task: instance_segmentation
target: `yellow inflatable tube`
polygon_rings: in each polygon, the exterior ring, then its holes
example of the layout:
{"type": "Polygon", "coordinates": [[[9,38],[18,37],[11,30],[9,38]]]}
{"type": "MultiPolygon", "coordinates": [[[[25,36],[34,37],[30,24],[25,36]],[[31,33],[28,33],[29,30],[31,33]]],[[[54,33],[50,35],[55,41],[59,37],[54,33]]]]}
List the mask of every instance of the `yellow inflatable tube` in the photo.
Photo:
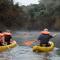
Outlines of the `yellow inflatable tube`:
{"type": "Polygon", "coordinates": [[[8,49],[13,48],[17,45],[16,42],[17,41],[12,41],[10,45],[0,46],[0,52],[6,51],[8,49]]]}
{"type": "Polygon", "coordinates": [[[54,47],[54,43],[50,41],[49,44],[51,45],[48,47],[44,47],[43,45],[43,47],[39,45],[37,46],[33,46],[32,50],[35,52],[47,52],[52,51],[54,47]]]}

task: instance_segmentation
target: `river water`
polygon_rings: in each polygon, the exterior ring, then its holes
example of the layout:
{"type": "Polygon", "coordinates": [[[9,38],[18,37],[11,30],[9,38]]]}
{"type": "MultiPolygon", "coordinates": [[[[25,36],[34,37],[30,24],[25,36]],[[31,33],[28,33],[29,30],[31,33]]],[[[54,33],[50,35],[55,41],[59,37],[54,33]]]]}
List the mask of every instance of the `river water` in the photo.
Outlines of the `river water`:
{"type": "Polygon", "coordinates": [[[56,32],[58,33],[56,37],[51,40],[55,42],[55,47],[53,51],[46,53],[36,53],[32,51],[32,47],[31,47],[33,44],[31,46],[27,46],[22,44],[25,40],[30,40],[37,39],[38,35],[39,37],[39,32],[17,32],[13,34],[13,39],[17,41],[17,46],[15,48],[11,49],[7,50],[9,51],[4,52],[0,52],[0,60],[60,60],[60,43],[59,45],[60,40],[58,39],[60,39],[60,35],[59,37],[60,33],[56,32]]]}

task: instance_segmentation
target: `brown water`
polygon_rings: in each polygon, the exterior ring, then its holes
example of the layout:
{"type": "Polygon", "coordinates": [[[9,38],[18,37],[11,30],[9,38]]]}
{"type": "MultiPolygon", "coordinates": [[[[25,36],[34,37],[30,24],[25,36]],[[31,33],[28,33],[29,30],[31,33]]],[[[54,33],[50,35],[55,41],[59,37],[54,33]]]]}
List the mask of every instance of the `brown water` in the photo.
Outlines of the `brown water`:
{"type": "MultiPolygon", "coordinates": [[[[19,45],[14,48],[9,50],[5,52],[0,53],[0,60],[60,60],[60,53],[59,46],[57,49],[55,46],[54,50],[48,53],[37,53],[33,52],[31,47],[29,46],[23,46],[19,44],[19,45]]],[[[30,32],[26,34],[24,33],[26,32],[21,32],[17,33],[13,35],[13,39],[16,39],[17,43],[20,43],[26,40],[36,39],[37,38],[39,34],[36,32],[30,32]]],[[[57,44],[56,44],[57,46],[59,45],[57,44]]],[[[58,34],[58,36],[59,36],[59,35],[58,34]]],[[[56,39],[57,39],[57,38],[56,37],[56,39]]],[[[59,38],[58,37],[58,39],[59,39],[59,38]]],[[[56,40],[55,41],[56,43],[56,40]]]]}

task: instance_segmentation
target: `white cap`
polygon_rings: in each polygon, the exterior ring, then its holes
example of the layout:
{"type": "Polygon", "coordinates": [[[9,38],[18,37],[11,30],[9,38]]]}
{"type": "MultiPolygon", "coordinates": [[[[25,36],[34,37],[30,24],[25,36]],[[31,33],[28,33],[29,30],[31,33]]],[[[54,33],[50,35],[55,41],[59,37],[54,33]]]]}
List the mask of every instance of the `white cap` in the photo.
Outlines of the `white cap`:
{"type": "Polygon", "coordinates": [[[48,31],[47,27],[46,29],[45,27],[44,31],[48,31]]]}

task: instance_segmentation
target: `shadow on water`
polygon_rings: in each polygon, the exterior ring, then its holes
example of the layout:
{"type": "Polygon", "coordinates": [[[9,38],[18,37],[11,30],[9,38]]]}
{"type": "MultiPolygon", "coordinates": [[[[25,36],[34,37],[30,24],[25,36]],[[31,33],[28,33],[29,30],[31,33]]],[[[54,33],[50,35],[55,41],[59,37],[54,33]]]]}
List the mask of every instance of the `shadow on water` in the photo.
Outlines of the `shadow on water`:
{"type": "MultiPolygon", "coordinates": [[[[29,34],[23,34],[23,31],[22,33],[18,33],[13,36],[13,39],[17,41],[17,43],[18,43],[20,44],[16,47],[12,49],[5,52],[1,52],[0,55],[0,60],[60,60],[60,49],[58,48],[54,48],[54,50],[50,52],[46,53],[37,53],[33,52],[31,47],[29,46],[22,46],[23,41],[28,40],[35,39],[39,36],[37,32],[34,32],[34,35],[32,32],[29,34]],[[22,42],[22,43],[21,44],[21,42],[22,42]]],[[[60,35],[56,36],[54,40],[52,38],[52,42],[53,40],[55,43],[57,38],[59,42],[59,36],[60,35]]],[[[59,46],[56,42],[57,47],[59,47],[59,46]]]]}

